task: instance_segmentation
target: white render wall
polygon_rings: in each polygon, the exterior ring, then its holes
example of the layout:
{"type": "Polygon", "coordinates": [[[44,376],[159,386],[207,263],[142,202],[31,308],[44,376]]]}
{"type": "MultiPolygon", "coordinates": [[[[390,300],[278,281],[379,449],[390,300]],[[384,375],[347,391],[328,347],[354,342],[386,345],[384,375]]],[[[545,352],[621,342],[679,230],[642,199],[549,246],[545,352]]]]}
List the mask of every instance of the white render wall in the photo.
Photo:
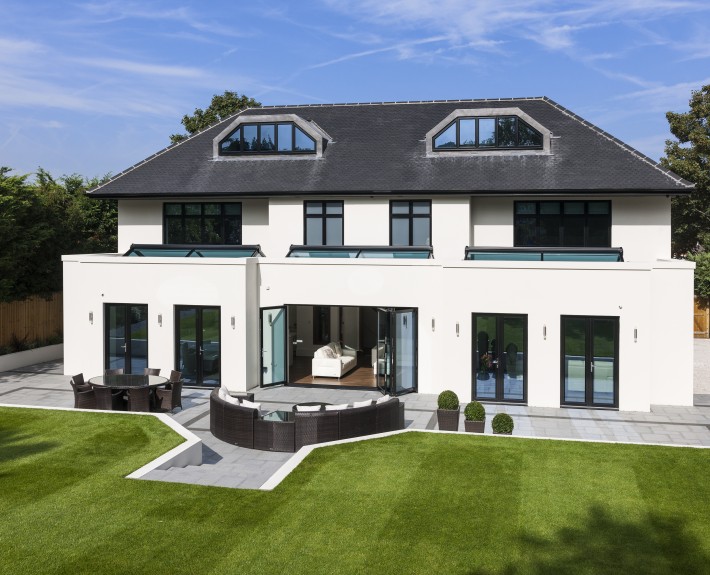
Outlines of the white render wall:
{"type": "Polygon", "coordinates": [[[64,256],[65,300],[65,374],[83,372],[87,378],[103,372],[103,303],[132,303],[149,305],[149,365],[167,370],[174,366],[174,305],[216,305],[221,307],[222,381],[232,390],[245,390],[259,384],[259,308],[286,305],[413,307],[418,310],[418,392],[435,394],[447,388],[455,390],[463,403],[471,400],[472,370],[472,313],[526,314],[528,319],[528,405],[555,407],[560,405],[561,315],[609,316],[620,317],[619,409],[648,411],[652,403],[692,405],[692,307],[693,263],[672,261],[647,263],[459,262],[442,263],[435,260],[318,260],[266,258],[237,259],[125,258],[110,256],[64,256]],[[157,321],[158,313],[164,318],[162,328],[157,321]],[[88,321],[89,311],[94,313],[93,325],[88,321]]]}

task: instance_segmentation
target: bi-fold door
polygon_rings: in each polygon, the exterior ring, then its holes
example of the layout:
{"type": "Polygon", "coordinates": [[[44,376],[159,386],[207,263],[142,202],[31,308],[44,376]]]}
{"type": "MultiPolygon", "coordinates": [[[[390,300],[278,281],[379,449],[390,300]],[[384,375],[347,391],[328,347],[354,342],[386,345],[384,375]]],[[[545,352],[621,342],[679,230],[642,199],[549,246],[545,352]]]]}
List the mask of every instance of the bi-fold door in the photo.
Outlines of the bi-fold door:
{"type": "Polygon", "coordinates": [[[378,334],[376,378],[378,388],[384,393],[392,395],[400,395],[417,391],[417,329],[417,310],[410,308],[378,308],[378,334]]]}

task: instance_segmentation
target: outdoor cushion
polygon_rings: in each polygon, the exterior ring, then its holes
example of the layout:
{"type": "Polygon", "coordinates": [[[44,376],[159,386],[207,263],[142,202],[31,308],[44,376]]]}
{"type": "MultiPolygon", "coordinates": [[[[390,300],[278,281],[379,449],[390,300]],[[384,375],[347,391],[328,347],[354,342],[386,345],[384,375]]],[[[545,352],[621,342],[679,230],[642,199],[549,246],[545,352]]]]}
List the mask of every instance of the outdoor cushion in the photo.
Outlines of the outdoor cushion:
{"type": "Polygon", "coordinates": [[[334,411],[346,409],[348,408],[348,404],[346,402],[345,404],[327,405],[325,406],[325,410],[328,411],[334,411]]]}
{"type": "Polygon", "coordinates": [[[353,408],[366,407],[372,405],[372,400],[367,399],[369,400],[357,401],[359,402],[353,402],[353,408]]]}
{"type": "Polygon", "coordinates": [[[227,397],[229,397],[229,395],[224,387],[220,387],[218,390],[218,395],[221,399],[226,400],[227,397]]]}
{"type": "Polygon", "coordinates": [[[320,405],[312,406],[302,406],[296,405],[295,408],[296,411],[307,412],[316,412],[321,410],[321,406],[320,405]]]}
{"type": "Polygon", "coordinates": [[[379,398],[376,400],[376,404],[378,404],[383,403],[392,399],[391,397],[387,395],[383,395],[383,396],[379,398]]]}
{"type": "Polygon", "coordinates": [[[261,407],[261,403],[257,403],[249,401],[245,399],[243,399],[240,404],[244,407],[260,410],[261,407]]]}
{"type": "Polygon", "coordinates": [[[225,393],[225,395],[221,398],[226,402],[235,405],[239,405],[239,399],[235,397],[230,396],[230,395],[225,393]]]}

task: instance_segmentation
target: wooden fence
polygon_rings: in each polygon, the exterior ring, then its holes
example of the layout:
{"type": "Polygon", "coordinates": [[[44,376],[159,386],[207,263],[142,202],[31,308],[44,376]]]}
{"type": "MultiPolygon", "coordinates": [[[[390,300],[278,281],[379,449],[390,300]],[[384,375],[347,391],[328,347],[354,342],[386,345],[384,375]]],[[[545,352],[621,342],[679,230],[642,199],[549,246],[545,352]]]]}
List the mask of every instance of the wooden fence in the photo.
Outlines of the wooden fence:
{"type": "Polygon", "coordinates": [[[63,334],[63,298],[61,292],[56,292],[49,300],[39,297],[32,297],[26,300],[7,303],[0,303],[0,346],[10,345],[14,338],[28,342],[46,340],[63,334]]]}
{"type": "Polygon", "coordinates": [[[708,300],[696,297],[695,296],[694,311],[694,337],[699,338],[706,338],[710,337],[710,306],[708,300]]]}

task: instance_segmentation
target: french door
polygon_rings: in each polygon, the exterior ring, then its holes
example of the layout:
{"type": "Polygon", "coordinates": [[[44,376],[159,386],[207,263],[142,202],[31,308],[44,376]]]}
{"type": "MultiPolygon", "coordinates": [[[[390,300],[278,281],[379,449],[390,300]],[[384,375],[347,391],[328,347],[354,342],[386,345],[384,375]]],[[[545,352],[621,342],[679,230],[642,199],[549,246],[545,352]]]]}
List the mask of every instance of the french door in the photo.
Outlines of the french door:
{"type": "Polygon", "coordinates": [[[473,339],[473,366],[473,386],[472,395],[475,400],[492,401],[515,402],[525,403],[527,399],[527,316],[508,314],[474,314],[472,327],[473,339]]]}
{"type": "Polygon", "coordinates": [[[261,309],[260,323],[261,341],[261,387],[287,383],[287,338],[288,334],[287,311],[285,306],[261,309]]]}
{"type": "Polygon", "coordinates": [[[384,393],[392,395],[400,395],[417,391],[417,334],[418,328],[417,317],[417,310],[412,308],[378,308],[377,364],[375,368],[377,384],[378,388],[384,393]]]}
{"type": "Polygon", "coordinates": [[[123,368],[124,372],[130,374],[134,373],[142,374],[144,368],[148,366],[148,306],[140,304],[104,304],[104,365],[106,369],[112,369],[123,368]]]}
{"type": "Polygon", "coordinates": [[[181,371],[184,382],[193,385],[216,387],[220,385],[221,369],[220,308],[213,306],[175,306],[175,346],[176,370],[181,371]]]}
{"type": "Polygon", "coordinates": [[[561,335],[562,339],[561,392],[561,404],[577,406],[618,408],[618,363],[619,317],[562,316],[561,335]]]}

